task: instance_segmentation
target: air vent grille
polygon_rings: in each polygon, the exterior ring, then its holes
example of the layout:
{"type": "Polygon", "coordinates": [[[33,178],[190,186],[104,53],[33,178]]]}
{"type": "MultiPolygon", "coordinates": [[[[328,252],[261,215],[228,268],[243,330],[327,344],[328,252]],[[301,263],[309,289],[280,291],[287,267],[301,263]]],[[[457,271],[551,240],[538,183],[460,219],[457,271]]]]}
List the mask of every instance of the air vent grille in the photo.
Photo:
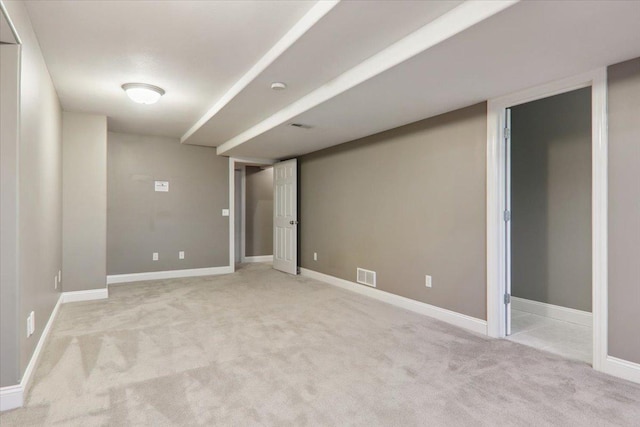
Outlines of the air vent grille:
{"type": "Polygon", "coordinates": [[[372,287],[376,287],[376,272],[374,271],[363,269],[361,268],[357,268],[357,282],[372,287]]]}
{"type": "Polygon", "coordinates": [[[303,129],[311,129],[311,126],[306,124],[298,123],[290,123],[289,126],[292,127],[303,129]]]}

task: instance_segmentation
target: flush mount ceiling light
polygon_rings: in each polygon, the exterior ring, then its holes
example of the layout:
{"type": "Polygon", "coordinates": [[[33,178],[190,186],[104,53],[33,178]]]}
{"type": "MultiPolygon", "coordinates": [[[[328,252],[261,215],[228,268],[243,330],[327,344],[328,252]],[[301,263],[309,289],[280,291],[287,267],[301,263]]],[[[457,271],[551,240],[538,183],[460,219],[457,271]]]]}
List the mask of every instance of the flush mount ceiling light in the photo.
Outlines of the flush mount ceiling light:
{"type": "Polygon", "coordinates": [[[142,83],[127,83],[122,85],[122,88],[126,93],[130,99],[137,103],[143,104],[147,104],[147,105],[156,103],[166,92],[161,88],[153,85],[142,83]]]}
{"type": "Polygon", "coordinates": [[[282,90],[286,89],[287,85],[285,83],[281,82],[273,82],[271,85],[271,89],[276,90],[282,90]]]}

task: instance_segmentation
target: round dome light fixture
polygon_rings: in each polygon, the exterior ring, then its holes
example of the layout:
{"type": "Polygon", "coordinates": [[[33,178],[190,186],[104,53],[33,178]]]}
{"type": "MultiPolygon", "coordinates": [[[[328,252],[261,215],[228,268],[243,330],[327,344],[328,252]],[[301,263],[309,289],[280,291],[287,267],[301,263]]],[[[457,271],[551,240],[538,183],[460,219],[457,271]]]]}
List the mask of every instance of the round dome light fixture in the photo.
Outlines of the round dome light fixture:
{"type": "Polygon", "coordinates": [[[285,83],[281,82],[273,82],[271,85],[271,89],[276,90],[282,90],[286,89],[287,85],[285,83]]]}
{"type": "Polygon", "coordinates": [[[149,105],[157,102],[165,93],[165,92],[162,88],[152,85],[144,83],[127,83],[122,85],[122,88],[131,100],[137,103],[149,105]]]}

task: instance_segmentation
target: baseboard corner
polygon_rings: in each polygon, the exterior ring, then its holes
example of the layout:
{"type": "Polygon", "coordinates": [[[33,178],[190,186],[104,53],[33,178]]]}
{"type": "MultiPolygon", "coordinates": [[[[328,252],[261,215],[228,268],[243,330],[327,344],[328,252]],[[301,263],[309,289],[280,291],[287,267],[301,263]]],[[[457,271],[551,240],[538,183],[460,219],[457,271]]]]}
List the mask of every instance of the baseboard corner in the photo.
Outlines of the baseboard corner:
{"type": "Polygon", "coordinates": [[[19,384],[0,388],[0,411],[4,411],[18,408],[23,406],[26,394],[30,387],[32,378],[40,357],[41,352],[49,335],[54,321],[57,316],[60,307],[64,302],[64,293],[61,293],[54,307],[35,348],[19,384]]]}
{"type": "Polygon", "coordinates": [[[18,408],[22,407],[24,402],[24,388],[19,384],[17,385],[0,387],[0,412],[18,408]]]}
{"type": "Polygon", "coordinates": [[[603,370],[604,373],[636,383],[640,384],[640,364],[611,356],[607,356],[604,363],[603,370]]]}
{"type": "Polygon", "coordinates": [[[66,303],[88,301],[106,299],[108,299],[108,288],[104,288],[87,290],[64,292],[62,294],[62,303],[66,303]]]}

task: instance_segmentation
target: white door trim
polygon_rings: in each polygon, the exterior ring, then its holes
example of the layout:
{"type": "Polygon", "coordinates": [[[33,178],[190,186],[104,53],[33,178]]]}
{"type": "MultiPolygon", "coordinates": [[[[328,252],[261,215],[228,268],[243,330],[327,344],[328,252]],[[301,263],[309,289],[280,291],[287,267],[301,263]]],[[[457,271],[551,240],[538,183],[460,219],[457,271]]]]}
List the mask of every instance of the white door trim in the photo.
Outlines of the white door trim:
{"type": "Polygon", "coordinates": [[[244,263],[246,258],[246,166],[243,163],[241,171],[241,185],[240,183],[241,191],[241,209],[240,240],[240,261],[244,263]]]}
{"type": "MultiPolygon", "coordinates": [[[[229,157],[229,261],[230,273],[235,272],[235,172],[236,164],[243,164],[242,173],[242,184],[243,188],[242,203],[245,204],[242,214],[241,231],[241,238],[243,242],[246,238],[245,222],[246,200],[245,192],[246,178],[246,170],[245,166],[249,165],[264,166],[270,166],[276,164],[277,160],[255,158],[229,157]]],[[[245,245],[241,244],[241,262],[245,255],[245,245]]]]}
{"type": "Polygon", "coordinates": [[[503,214],[505,207],[505,148],[503,143],[505,122],[505,108],[585,87],[592,87],[592,254],[593,330],[593,368],[604,372],[607,355],[607,179],[607,91],[606,68],[601,68],[593,71],[526,90],[488,101],[487,128],[487,313],[488,335],[494,337],[504,337],[506,324],[503,298],[506,287],[506,260],[505,229],[503,221],[503,214]]]}

